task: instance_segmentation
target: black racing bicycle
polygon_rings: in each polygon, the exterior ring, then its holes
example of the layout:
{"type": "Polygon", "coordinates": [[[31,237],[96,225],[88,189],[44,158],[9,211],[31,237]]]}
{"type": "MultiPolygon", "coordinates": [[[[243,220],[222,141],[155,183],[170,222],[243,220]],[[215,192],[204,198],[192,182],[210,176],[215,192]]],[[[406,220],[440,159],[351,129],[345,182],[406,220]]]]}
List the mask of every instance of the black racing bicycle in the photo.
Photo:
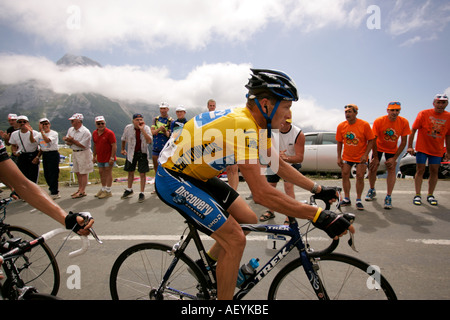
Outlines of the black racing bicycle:
{"type": "MultiPolygon", "coordinates": [[[[333,240],[329,246],[322,250],[314,250],[309,235],[314,228],[310,221],[300,226],[295,218],[289,218],[289,225],[246,224],[241,226],[244,231],[248,231],[284,237],[289,240],[266,263],[261,265],[235,292],[234,299],[238,300],[243,298],[285,258],[293,249],[300,255],[284,266],[273,279],[268,292],[268,299],[291,300],[319,299],[321,300],[348,299],[380,300],[385,299],[396,300],[396,295],[392,287],[377,267],[349,255],[333,252],[339,244],[339,240],[333,240]]],[[[192,223],[186,222],[188,233],[181,236],[179,242],[172,246],[153,242],[137,244],[127,249],[116,259],[110,274],[110,290],[112,299],[129,300],[149,299],[154,300],[197,300],[201,299],[214,300],[217,296],[215,268],[206,257],[206,251],[198,231],[192,223]],[[200,254],[196,262],[185,253],[192,240],[195,245],[195,250],[200,254]]],[[[347,243],[354,248],[354,240],[352,236],[347,243]]],[[[309,203],[316,204],[313,195],[309,203]]]]}
{"type": "MultiPolygon", "coordinates": [[[[56,296],[59,289],[60,281],[60,275],[58,265],[55,256],[45,242],[49,240],[56,235],[64,233],[70,236],[74,232],[63,228],[54,229],[40,236],[25,228],[14,226],[4,223],[6,215],[6,207],[14,198],[0,199],[0,210],[3,210],[3,214],[0,220],[0,260],[2,264],[3,273],[0,268],[0,275],[6,278],[0,281],[0,299],[17,300],[60,300],[56,296]]],[[[84,253],[89,248],[89,241],[87,237],[80,237],[82,240],[82,247],[70,253],[69,256],[74,257],[84,253]]],[[[97,241],[101,243],[93,229],[90,229],[91,233],[97,241]]]]}

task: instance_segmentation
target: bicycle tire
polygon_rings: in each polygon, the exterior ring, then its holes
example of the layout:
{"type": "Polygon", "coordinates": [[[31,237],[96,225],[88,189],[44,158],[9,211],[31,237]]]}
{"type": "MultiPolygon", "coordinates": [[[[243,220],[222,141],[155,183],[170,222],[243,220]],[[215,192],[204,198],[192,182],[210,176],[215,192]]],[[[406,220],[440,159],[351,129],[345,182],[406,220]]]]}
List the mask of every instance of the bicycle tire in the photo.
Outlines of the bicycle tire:
{"type": "MultiPolygon", "coordinates": [[[[59,267],[52,251],[44,242],[35,247],[28,252],[19,257],[14,259],[15,266],[20,270],[20,276],[26,286],[33,286],[42,294],[49,294],[54,296],[58,293],[60,284],[60,276],[59,267]]],[[[20,238],[23,240],[30,240],[39,237],[35,233],[25,228],[17,226],[7,226],[5,233],[2,237],[7,237],[7,239],[16,238],[20,238]]],[[[13,294],[10,290],[6,290],[9,294],[13,294]]],[[[14,296],[8,297],[14,299],[14,296]]]]}
{"type": "MultiPolygon", "coordinates": [[[[374,272],[376,266],[370,265],[363,261],[353,257],[337,253],[333,253],[320,257],[317,261],[318,268],[317,273],[325,289],[330,300],[396,300],[397,298],[393,289],[384,276],[379,272],[374,272]]],[[[284,267],[275,277],[270,287],[268,295],[268,300],[288,300],[292,299],[299,300],[318,299],[304,271],[300,258],[297,258],[284,267]]]]}
{"type": "Polygon", "coordinates": [[[179,260],[162,293],[157,291],[163,277],[175,257],[171,252],[172,248],[166,245],[157,243],[141,243],[126,249],[116,260],[112,268],[110,276],[110,292],[113,300],[144,300],[148,299],[163,300],[178,300],[187,298],[200,299],[207,297],[207,282],[202,272],[193,260],[183,253],[179,256],[179,260]]]}

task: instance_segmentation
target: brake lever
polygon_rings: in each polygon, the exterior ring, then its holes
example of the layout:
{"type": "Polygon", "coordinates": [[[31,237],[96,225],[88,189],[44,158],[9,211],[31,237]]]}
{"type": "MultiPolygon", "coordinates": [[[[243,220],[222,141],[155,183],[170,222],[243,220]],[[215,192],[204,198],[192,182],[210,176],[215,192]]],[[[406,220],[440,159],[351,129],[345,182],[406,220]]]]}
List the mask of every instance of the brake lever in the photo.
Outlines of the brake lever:
{"type": "Polygon", "coordinates": [[[347,243],[348,243],[348,244],[355,252],[359,253],[360,252],[356,249],[355,245],[354,234],[350,232],[350,237],[347,243]]]}
{"type": "Polygon", "coordinates": [[[99,244],[103,244],[103,243],[99,238],[93,228],[91,228],[93,227],[89,228],[89,230],[91,234],[94,238],[99,244]]]}

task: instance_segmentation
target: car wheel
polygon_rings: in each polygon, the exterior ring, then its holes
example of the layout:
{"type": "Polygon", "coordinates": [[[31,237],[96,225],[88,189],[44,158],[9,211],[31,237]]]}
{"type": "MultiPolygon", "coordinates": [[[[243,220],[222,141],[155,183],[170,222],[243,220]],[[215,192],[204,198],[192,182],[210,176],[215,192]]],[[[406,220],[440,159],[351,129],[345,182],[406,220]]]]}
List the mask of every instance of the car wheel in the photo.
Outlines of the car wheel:
{"type": "MultiPolygon", "coordinates": [[[[351,169],[351,176],[354,178],[356,178],[356,164],[354,164],[351,169]]],[[[364,175],[364,179],[368,178],[369,172],[368,168],[367,167],[364,175]]]]}

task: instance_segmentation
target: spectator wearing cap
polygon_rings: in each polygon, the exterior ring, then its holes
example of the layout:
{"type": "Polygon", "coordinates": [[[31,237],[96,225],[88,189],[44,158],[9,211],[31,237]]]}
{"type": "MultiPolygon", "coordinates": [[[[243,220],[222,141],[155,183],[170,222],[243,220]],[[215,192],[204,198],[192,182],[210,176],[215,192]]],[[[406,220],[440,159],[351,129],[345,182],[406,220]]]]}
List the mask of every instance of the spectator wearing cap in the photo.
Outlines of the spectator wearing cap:
{"type": "MultiPolygon", "coordinates": [[[[10,125],[6,132],[0,130],[0,136],[3,140],[6,143],[4,144],[8,146],[10,145],[9,140],[11,133],[19,129],[19,125],[17,123],[17,115],[15,114],[8,114],[8,122],[10,125]]],[[[17,157],[12,154],[11,155],[11,159],[16,163],[17,161],[17,157]]]]}
{"type": "Polygon", "coordinates": [[[368,122],[357,118],[358,110],[358,106],[354,104],[345,105],[345,114],[346,120],[338,125],[336,133],[337,149],[337,162],[341,169],[344,193],[345,197],[340,204],[342,206],[347,206],[351,204],[350,197],[350,177],[351,169],[355,164],[356,168],[356,208],[359,210],[365,210],[361,200],[361,196],[364,188],[364,176],[368,166],[368,156],[373,147],[375,137],[368,122]]]}
{"type": "Polygon", "coordinates": [[[88,174],[93,171],[92,153],[91,146],[91,132],[83,124],[84,116],[80,113],[75,113],[70,119],[72,127],[68,129],[67,135],[63,139],[67,145],[69,145],[73,152],[72,156],[73,162],[73,168],[78,180],[78,190],[70,196],[74,199],[81,198],[86,196],[86,188],[88,181],[88,174]]]}
{"type": "Polygon", "coordinates": [[[17,161],[17,165],[23,174],[30,180],[35,183],[37,183],[39,171],[38,143],[37,139],[39,133],[31,128],[28,117],[23,115],[17,116],[17,123],[20,125],[19,130],[14,131],[11,135],[9,141],[13,154],[18,157],[17,161]]]}
{"type": "Polygon", "coordinates": [[[407,152],[416,156],[415,190],[416,194],[413,200],[413,205],[421,205],[421,189],[427,160],[429,170],[427,202],[431,205],[437,206],[438,202],[433,194],[437,184],[439,169],[441,161],[448,161],[450,158],[450,113],[445,110],[448,105],[448,96],[445,94],[437,94],[434,99],[433,104],[434,108],[420,111],[415,120],[412,126],[412,131],[409,137],[407,152]],[[414,150],[413,143],[416,132],[418,132],[416,144],[414,150]]]}
{"type": "Polygon", "coordinates": [[[186,116],[186,110],[184,106],[183,105],[179,105],[176,109],[176,114],[177,118],[174,122],[173,120],[170,127],[170,134],[172,134],[176,131],[181,129],[187,121],[186,116]]]}
{"type": "Polygon", "coordinates": [[[168,114],[169,106],[166,102],[162,102],[159,107],[160,115],[154,118],[151,128],[151,132],[153,136],[152,158],[153,164],[153,168],[156,172],[158,165],[158,158],[160,153],[164,147],[170,136],[170,130],[171,124],[173,120],[168,114]]]}
{"type": "Polygon", "coordinates": [[[387,111],[387,115],[379,117],[373,122],[372,130],[375,136],[375,141],[373,145],[372,156],[369,167],[369,179],[370,187],[365,199],[367,201],[372,201],[376,196],[375,184],[377,177],[377,171],[381,159],[384,155],[385,159],[385,163],[387,170],[387,176],[386,180],[387,186],[387,193],[384,202],[384,209],[392,209],[392,194],[396,180],[396,173],[397,159],[406,147],[407,138],[411,133],[409,123],[407,119],[399,116],[401,109],[401,103],[397,101],[393,101],[388,104],[387,111]]]}
{"type": "Polygon", "coordinates": [[[126,126],[121,139],[121,154],[126,156],[126,160],[124,170],[128,172],[127,188],[121,198],[124,199],[128,198],[134,193],[132,187],[136,165],[140,176],[140,192],[138,200],[139,202],[143,202],[145,198],[144,194],[146,182],[146,174],[149,170],[149,161],[148,148],[152,141],[151,128],[145,124],[142,114],[137,113],[133,115],[133,123],[126,126]]]}
{"type": "Polygon", "coordinates": [[[48,118],[41,118],[39,121],[39,128],[38,141],[40,150],[38,156],[39,158],[42,154],[44,176],[47,184],[49,187],[50,195],[54,200],[60,198],[58,185],[59,181],[59,167],[60,155],[58,150],[59,138],[58,133],[51,129],[51,124],[48,118]]]}
{"type": "Polygon", "coordinates": [[[93,147],[93,162],[96,163],[99,171],[102,188],[95,196],[99,199],[107,198],[112,196],[111,189],[113,179],[112,175],[112,171],[116,157],[117,146],[114,132],[106,127],[106,121],[104,116],[97,116],[95,119],[95,123],[97,128],[92,134],[94,144],[93,147]]]}

